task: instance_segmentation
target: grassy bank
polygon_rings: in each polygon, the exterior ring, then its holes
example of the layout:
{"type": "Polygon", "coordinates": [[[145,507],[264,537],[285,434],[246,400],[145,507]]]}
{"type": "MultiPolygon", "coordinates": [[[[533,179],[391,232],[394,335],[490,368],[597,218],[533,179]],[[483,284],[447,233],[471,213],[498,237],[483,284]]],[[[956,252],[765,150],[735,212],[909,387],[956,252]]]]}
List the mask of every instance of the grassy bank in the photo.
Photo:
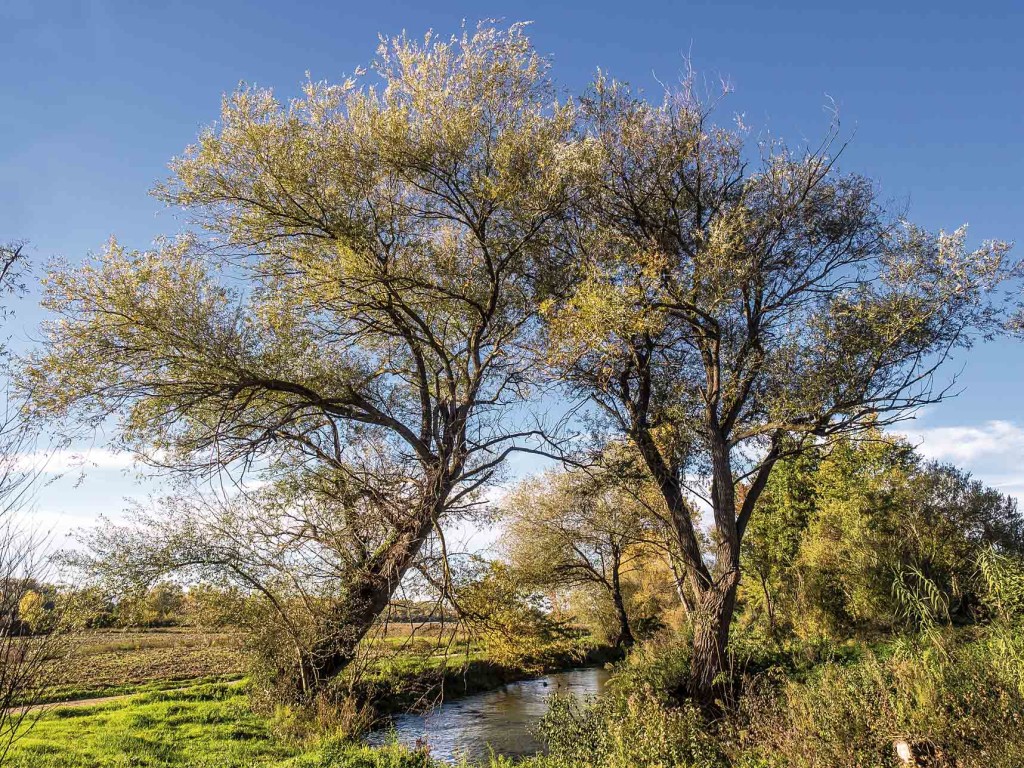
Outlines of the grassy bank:
{"type": "MultiPolygon", "coordinates": [[[[414,754],[401,749],[370,749],[342,738],[354,722],[343,717],[326,724],[303,722],[303,715],[285,708],[256,713],[247,683],[211,679],[210,672],[225,671],[224,677],[239,678],[243,667],[240,649],[230,636],[183,630],[135,632],[93,632],[82,635],[65,679],[46,693],[46,701],[55,703],[38,715],[30,732],[15,746],[8,763],[19,768],[118,768],[130,766],[224,766],[321,766],[399,768],[430,765],[423,752],[414,754]],[[129,698],[83,705],[70,705],[72,700],[132,693],[129,698]]],[[[426,709],[443,700],[461,697],[545,672],[618,659],[617,651],[582,641],[545,649],[533,657],[502,663],[489,659],[483,649],[473,644],[445,644],[420,636],[415,643],[399,632],[380,639],[377,649],[362,660],[354,690],[365,708],[355,721],[365,724],[368,719],[411,709],[426,709]]]]}
{"type": "Polygon", "coordinates": [[[42,715],[27,736],[14,747],[7,764],[13,768],[186,768],[248,768],[255,766],[302,768],[421,768],[429,764],[424,755],[416,755],[396,748],[372,749],[328,738],[305,741],[285,738],[276,730],[273,719],[255,715],[242,688],[225,684],[208,684],[186,690],[141,694],[125,700],[86,707],[57,707],[42,715]]]}
{"type": "MultiPolygon", "coordinates": [[[[590,706],[581,706],[557,700],[541,726],[552,753],[527,761],[528,768],[890,768],[899,765],[895,745],[902,743],[922,758],[919,764],[941,768],[1020,768],[1024,757],[1024,627],[999,627],[938,630],[926,636],[896,638],[877,648],[864,644],[821,659],[809,666],[799,659],[765,666],[744,681],[742,696],[728,704],[720,719],[709,723],[689,704],[672,699],[671,692],[688,665],[688,650],[676,641],[643,645],[623,664],[606,694],[590,706]]],[[[792,646],[789,653],[803,656],[809,649],[792,646]]],[[[771,648],[765,652],[777,660],[780,650],[771,648]]]]}

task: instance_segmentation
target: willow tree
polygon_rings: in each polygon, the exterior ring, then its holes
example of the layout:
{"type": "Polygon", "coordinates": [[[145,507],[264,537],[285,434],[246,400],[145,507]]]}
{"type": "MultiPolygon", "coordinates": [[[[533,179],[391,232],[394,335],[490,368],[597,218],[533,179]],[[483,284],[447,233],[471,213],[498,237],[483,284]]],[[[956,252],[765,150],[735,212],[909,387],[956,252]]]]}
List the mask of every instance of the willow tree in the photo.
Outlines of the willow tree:
{"type": "Polygon", "coordinates": [[[650,564],[652,552],[661,544],[660,520],[634,496],[623,489],[617,479],[607,471],[552,471],[521,481],[503,502],[505,525],[503,544],[510,562],[526,581],[537,586],[574,589],[587,588],[595,589],[604,596],[615,617],[615,641],[618,646],[631,647],[635,639],[626,603],[625,579],[632,573],[650,564]]]}
{"type": "Polygon", "coordinates": [[[740,574],[741,539],[769,475],[782,454],[872,425],[882,426],[944,396],[948,388],[934,384],[936,370],[953,351],[1000,329],[1004,317],[1000,283],[1012,273],[1007,244],[992,242],[968,251],[963,230],[936,236],[886,214],[869,179],[838,172],[828,139],[819,149],[793,153],[775,142],[749,151],[742,128],[715,126],[710,108],[685,87],[652,104],[615,82],[600,80],[584,102],[583,130],[600,156],[588,198],[587,227],[574,233],[587,257],[572,286],[548,307],[552,359],[575,391],[592,399],[612,427],[633,441],[666,502],[694,596],[691,690],[700,701],[714,702],[717,678],[722,671],[740,574]],[[710,546],[702,546],[696,521],[706,514],[714,523],[710,546]]]}
{"type": "MultiPolygon", "coordinates": [[[[534,280],[555,258],[553,232],[567,205],[575,155],[572,108],[557,103],[545,63],[517,25],[504,32],[487,26],[448,40],[395,38],[382,43],[367,86],[362,73],[340,85],[308,82],[302,97],[283,105],[270,91],[244,87],[224,99],[221,119],[172,164],[173,176],[156,190],[157,197],[184,210],[198,234],[162,242],[153,250],[134,253],[112,242],[101,255],[77,267],[57,267],[47,278],[45,305],[58,316],[46,325],[44,346],[27,367],[36,407],[43,412],[96,425],[116,420],[118,441],[153,467],[200,478],[227,472],[242,487],[282,488],[286,496],[279,565],[287,563],[289,543],[330,535],[317,557],[349,553],[320,597],[329,601],[318,640],[300,654],[301,685],[315,690],[347,666],[359,641],[385,607],[425,542],[447,517],[464,508],[512,450],[526,447],[533,433],[510,426],[509,407],[521,400],[535,307],[534,280]]],[[[229,546],[220,546],[209,531],[193,525],[175,533],[203,546],[178,545],[164,567],[201,566],[246,581],[229,546]]]]}

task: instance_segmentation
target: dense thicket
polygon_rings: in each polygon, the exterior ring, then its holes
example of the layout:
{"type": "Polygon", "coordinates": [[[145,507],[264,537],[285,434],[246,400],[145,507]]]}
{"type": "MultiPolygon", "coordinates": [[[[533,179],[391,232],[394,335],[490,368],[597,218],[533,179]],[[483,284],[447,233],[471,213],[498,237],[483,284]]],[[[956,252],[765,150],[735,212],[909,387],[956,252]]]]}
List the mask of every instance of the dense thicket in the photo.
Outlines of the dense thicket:
{"type": "Polygon", "coordinates": [[[747,574],[742,622],[778,636],[870,638],[938,622],[963,624],[985,621],[984,577],[979,564],[989,551],[1016,558],[1024,556],[1024,521],[1014,500],[978,482],[956,467],[923,461],[906,442],[874,432],[863,441],[847,441],[780,462],[761,498],[761,513],[751,521],[741,561],[747,574]]]}

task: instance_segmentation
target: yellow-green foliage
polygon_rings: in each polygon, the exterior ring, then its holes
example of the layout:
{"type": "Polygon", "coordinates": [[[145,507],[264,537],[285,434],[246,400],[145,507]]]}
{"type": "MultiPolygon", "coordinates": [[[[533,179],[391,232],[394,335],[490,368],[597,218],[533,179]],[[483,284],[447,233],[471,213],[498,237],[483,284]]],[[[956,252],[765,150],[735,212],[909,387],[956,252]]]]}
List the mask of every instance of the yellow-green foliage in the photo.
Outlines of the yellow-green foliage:
{"type": "Polygon", "coordinates": [[[693,706],[667,707],[664,699],[651,692],[640,691],[629,695],[602,699],[589,706],[578,706],[569,699],[554,699],[541,729],[551,751],[549,756],[531,761],[538,768],[581,768],[588,766],[607,768],[712,768],[723,765],[723,753],[715,735],[708,727],[701,714],[693,706]]]}
{"type": "Polygon", "coordinates": [[[877,442],[859,445],[841,444],[824,458],[815,476],[817,499],[815,513],[802,540],[797,557],[797,566],[806,577],[802,608],[805,613],[799,629],[807,635],[841,633],[852,627],[895,615],[890,603],[891,572],[884,557],[891,549],[896,532],[890,523],[903,501],[898,496],[910,487],[906,477],[913,468],[912,455],[907,447],[877,442]]]}
{"type": "Polygon", "coordinates": [[[613,445],[604,451],[601,468],[592,467],[585,471],[552,471],[522,480],[502,502],[505,524],[502,540],[505,556],[523,583],[561,598],[575,621],[585,626],[603,642],[631,641],[636,632],[659,622],[660,617],[680,605],[669,565],[669,534],[659,514],[664,505],[642,471],[622,445],[613,445]],[[622,604],[626,617],[618,615],[617,601],[622,604]]]}
{"type": "Polygon", "coordinates": [[[532,587],[522,581],[518,573],[502,563],[492,562],[487,564],[482,574],[459,590],[458,602],[470,632],[480,643],[491,660],[501,665],[514,666],[531,663],[540,663],[545,652],[553,650],[559,632],[557,627],[532,600],[532,587]]]}
{"type": "Polygon", "coordinates": [[[936,765],[978,768],[1017,768],[1024,763],[1024,744],[1018,735],[1024,727],[1024,631],[1002,628],[982,632],[950,631],[921,643],[904,642],[875,653],[866,650],[859,660],[824,663],[803,681],[784,679],[779,669],[752,682],[738,707],[716,722],[707,722],[695,709],[668,698],[665,686],[686,669],[685,645],[642,645],[599,700],[584,706],[556,699],[541,728],[551,753],[527,762],[534,768],[889,768],[895,764],[894,740],[899,739],[930,746],[943,760],[936,765]]]}
{"type": "Polygon", "coordinates": [[[31,631],[41,630],[46,621],[47,613],[45,596],[34,590],[27,590],[18,603],[17,617],[28,626],[31,631]]]}
{"type": "Polygon", "coordinates": [[[983,598],[987,591],[984,563],[993,576],[1007,553],[1017,557],[1024,549],[1024,526],[1015,502],[953,467],[926,463],[904,442],[877,431],[865,434],[865,440],[847,441],[779,464],[774,471],[744,540],[744,625],[772,624],[776,637],[789,630],[803,638],[869,636],[950,621],[961,623],[980,620],[1000,609],[983,598]]]}

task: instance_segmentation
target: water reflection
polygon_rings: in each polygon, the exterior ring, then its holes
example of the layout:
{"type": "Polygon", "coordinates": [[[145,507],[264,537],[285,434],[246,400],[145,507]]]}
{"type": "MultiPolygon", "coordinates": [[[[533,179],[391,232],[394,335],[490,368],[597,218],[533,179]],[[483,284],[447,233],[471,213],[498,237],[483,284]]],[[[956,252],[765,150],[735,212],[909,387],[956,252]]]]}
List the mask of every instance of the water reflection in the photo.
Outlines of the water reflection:
{"type": "Polygon", "coordinates": [[[497,754],[515,757],[533,754],[543,748],[531,733],[531,729],[546,711],[548,698],[554,693],[569,694],[580,699],[599,693],[609,675],[601,668],[587,668],[553,674],[542,678],[509,684],[499,689],[448,702],[424,715],[401,715],[394,718],[390,727],[372,732],[367,737],[367,743],[380,746],[394,738],[400,743],[413,747],[419,742],[429,743],[432,757],[453,763],[464,757],[470,760],[485,760],[492,750],[497,754]]]}

